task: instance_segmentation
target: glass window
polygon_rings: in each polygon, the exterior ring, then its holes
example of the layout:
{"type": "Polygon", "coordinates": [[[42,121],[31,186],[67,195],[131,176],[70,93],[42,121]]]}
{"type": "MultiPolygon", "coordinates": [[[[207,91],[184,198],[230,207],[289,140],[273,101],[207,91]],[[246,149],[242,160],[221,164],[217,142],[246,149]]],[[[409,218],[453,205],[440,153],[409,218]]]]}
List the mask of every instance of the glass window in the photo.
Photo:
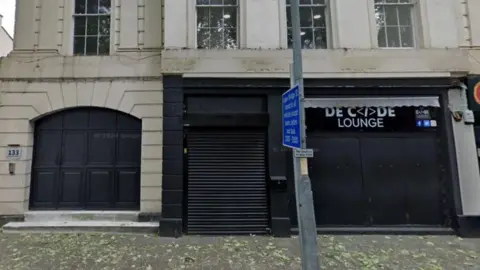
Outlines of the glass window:
{"type": "MultiPolygon", "coordinates": [[[[328,37],[327,30],[327,11],[326,0],[300,0],[299,6],[300,16],[301,38],[302,49],[323,49],[327,48],[328,37]]],[[[288,41],[288,47],[292,48],[293,44],[292,33],[291,8],[291,4],[290,0],[286,1],[288,41]]]]}
{"type": "Polygon", "coordinates": [[[73,49],[75,55],[108,55],[110,52],[110,36],[111,4],[111,0],[75,0],[74,27],[74,44],[73,49]]]}
{"type": "Polygon", "coordinates": [[[414,5],[412,0],[375,0],[375,15],[376,19],[378,43],[379,47],[395,47],[399,48],[406,47],[414,47],[415,45],[413,17],[413,11],[414,5]]]}
{"type": "Polygon", "coordinates": [[[197,0],[196,4],[197,18],[197,47],[201,49],[234,49],[238,48],[238,0],[197,0]]]}

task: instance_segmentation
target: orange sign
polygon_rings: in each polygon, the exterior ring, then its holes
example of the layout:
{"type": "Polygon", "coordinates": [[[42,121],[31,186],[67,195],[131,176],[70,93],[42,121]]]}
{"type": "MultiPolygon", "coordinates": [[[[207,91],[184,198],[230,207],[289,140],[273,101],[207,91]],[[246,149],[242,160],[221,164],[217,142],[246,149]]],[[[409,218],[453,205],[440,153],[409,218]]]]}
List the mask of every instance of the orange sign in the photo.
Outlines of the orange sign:
{"type": "Polygon", "coordinates": [[[476,103],[479,104],[480,104],[480,82],[479,82],[474,86],[473,91],[473,97],[476,103]]]}

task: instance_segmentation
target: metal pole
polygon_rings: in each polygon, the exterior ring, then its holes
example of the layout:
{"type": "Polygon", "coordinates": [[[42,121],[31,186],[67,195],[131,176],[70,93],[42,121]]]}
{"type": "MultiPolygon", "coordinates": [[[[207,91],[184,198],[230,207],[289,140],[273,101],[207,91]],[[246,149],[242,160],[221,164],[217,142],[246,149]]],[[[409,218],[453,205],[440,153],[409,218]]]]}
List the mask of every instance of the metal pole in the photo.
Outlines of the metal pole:
{"type": "MultiPolygon", "coordinates": [[[[301,248],[302,266],[302,270],[319,270],[320,266],[318,256],[317,238],[315,217],[312,192],[310,179],[308,175],[308,163],[307,158],[303,157],[299,158],[293,155],[293,159],[295,176],[295,187],[298,227],[299,229],[299,240],[301,248]]],[[[299,86],[300,104],[300,130],[301,148],[306,150],[306,144],[304,106],[304,93],[303,74],[302,53],[300,27],[299,0],[291,0],[291,16],[293,44],[293,56],[292,81],[299,86]]]]}

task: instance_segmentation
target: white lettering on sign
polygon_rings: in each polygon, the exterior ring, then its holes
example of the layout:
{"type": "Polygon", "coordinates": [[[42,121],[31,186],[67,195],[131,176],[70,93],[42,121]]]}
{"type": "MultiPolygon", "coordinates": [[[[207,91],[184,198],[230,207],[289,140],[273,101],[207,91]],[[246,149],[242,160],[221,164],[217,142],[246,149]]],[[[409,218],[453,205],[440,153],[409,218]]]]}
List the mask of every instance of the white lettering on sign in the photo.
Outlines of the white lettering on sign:
{"type": "Polygon", "coordinates": [[[353,128],[351,127],[358,128],[383,128],[384,126],[383,118],[346,118],[342,119],[337,119],[338,127],[343,128],[353,128]]]}
{"type": "Polygon", "coordinates": [[[384,118],[392,118],[396,117],[394,108],[376,107],[364,107],[362,108],[325,108],[325,116],[329,118],[332,117],[338,118],[337,123],[338,127],[343,128],[384,128],[384,118]]]}

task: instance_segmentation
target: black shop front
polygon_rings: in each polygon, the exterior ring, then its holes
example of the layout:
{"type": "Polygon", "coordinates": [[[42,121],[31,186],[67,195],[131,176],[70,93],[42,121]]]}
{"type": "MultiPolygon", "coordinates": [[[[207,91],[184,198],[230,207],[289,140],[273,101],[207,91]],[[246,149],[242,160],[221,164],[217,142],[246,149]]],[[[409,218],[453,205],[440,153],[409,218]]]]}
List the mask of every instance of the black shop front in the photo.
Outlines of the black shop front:
{"type": "MultiPolygon", "coordinates": [[[[314,158],[309,160],[309,171],[313,190],[317,227],[320,232],[440,232],[451,233],[454,228],[459,199],[453,146],[450,135],[451,127],[446,120],[450,113],[444,106],[447,102],[448,79],[401,79],[327,80],[305,80],[306,107],[307,147],[314,149],[314,158]]],[[[218,234],[222,235],[245,234],[271,234],[275,236],[287,236],[296,231],[297,223],[295,204],[291,150],[282,147],[281,94],[288,89],[289,81],[282,79],[226,79],[186,78],[179,76],[164,76],[164,128],[163,201],[160,234],[166,236],[179,236],[183,234],[218,234]]]]}

